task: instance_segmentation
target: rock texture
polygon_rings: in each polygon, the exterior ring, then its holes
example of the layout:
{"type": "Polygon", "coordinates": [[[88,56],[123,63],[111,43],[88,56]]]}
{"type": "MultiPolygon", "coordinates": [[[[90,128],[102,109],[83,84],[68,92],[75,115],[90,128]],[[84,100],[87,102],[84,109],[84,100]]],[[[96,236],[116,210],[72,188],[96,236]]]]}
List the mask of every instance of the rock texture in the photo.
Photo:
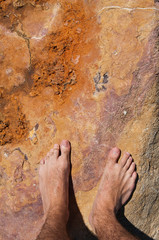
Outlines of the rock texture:
{"type": "MultiPolygon", "coordinates": [[[[0,0],[0,151],[0,239],[10,240],[14,239],[21,240],[35,239],[42,223],[42,205],[38,185],[38,166],[41,158],[45,156],[55,142],[60,142],[62,138],[69,139],[72,144],[72,169],[73,183],[77,202],[85,222],[89,228],[88,217],[106,161],[106,156],[111,147],[115,146],[132,153],[138,168],[139,180],[134,196],[125,209],[125,214],[131,223],[154,239],[159,239],[159,217],[158,213],[159,195],[158,191],[159,173],[158,169],[159,165],[158,142],[159,138],[158,123],[158,23],[159,1],[145,0],[136,0],[132,1],[120,0],[71,0],[67,1],[61,0],[0,0]]],[[[141,233],[137,233],[144,239],[150,239],[141,233]]]]}

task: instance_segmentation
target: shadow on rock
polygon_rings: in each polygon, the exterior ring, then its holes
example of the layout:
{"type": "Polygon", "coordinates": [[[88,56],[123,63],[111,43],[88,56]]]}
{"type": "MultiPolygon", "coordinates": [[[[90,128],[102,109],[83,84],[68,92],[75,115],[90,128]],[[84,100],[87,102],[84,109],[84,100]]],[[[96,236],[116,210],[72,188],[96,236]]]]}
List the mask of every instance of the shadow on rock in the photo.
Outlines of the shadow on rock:
{"type": "MultiPolygon", "coordinates": [[[[77,204],[73,187],[72,177],[70,174],[70,180],[69,187],[70,185],[69,192],[69,209],[70,215],[67,227],[67,229],[70,240],[98,240],[98,239],[87,227],[84,222],[81,214],[77,204]]],[[[121,225],[137,239],[142,240],[154,240],[154,239],[148,236],[137,228],[131,223],[129,221],[125,216],[124,213],[124,207],[122,207],[119,211],[117,217],[117,218],[121,225]]],[[[132,193],[128,201],[130,200],[133,194],[133,193],[132,193]]],[[[137,177],[136,184],[138,180],[138,178],[137,177]]],[[[136,190],[134,188],[134,190],[133,192],[136,190]]]]}
{"type": "Polygon", "coordinates": [[[84,222],[81,214],[76,201],[74,192],[73,187],[72,177],[70,177],[70,187],[69,198],[70,196],[69,203],[69,207],[70,215],[67,227],[68,232],[70,240],[97,240],[96,236],[91,232],[90,231],[87,227],[84,222]]]}
{"type": "Polygon", "coordinates": [[[145,240],[154,240],[154,239],[148,236],[137,228],[130,222],[129,221],[125,216],[124,213],[124,207],[122,207],[118,213],[118,217],[117,215],[118,220],[123,227],[134,236],[138,238],[136,239],[145,240]]]}

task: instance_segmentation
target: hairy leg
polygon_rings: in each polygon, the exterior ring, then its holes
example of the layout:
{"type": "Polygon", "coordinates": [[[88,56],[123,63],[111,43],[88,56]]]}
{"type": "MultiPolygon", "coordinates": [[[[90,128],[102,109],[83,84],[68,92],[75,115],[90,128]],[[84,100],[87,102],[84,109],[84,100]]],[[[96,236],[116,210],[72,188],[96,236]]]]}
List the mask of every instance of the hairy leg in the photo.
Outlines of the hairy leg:
{"type": "Polygon", "coordinates": [[[120,161],[118,161],[120,157],[120,150],[117,148],[113,148],[109,154],[107,163],[102,177],[97,195],[93,205],[92,211],[89,219],[92,226],[99,239],[100,240],[135,240],[137,239],[128,232],[121,226],[116,217],[118,210],[127,202],[131,195],[135,187],[137,175],[135,168],[135,164],[130,154],[129,153],[125,153],[120,161]]]}
{"type": "Polygon", "coordinates": [[[42,240],[40,239],[47,240],[67,240],[68,238],[66,230],[66,226],[69,216],[69,212],[68,208],[69,202],[69,186],[70,164],[70,143],[64,139],[59,147],[58,143],[54,145],[54,147],[41,162],[39,173],[39,185],[43,203],[44,215],[45,220],[41,231],[36,240],[42,240]]]}

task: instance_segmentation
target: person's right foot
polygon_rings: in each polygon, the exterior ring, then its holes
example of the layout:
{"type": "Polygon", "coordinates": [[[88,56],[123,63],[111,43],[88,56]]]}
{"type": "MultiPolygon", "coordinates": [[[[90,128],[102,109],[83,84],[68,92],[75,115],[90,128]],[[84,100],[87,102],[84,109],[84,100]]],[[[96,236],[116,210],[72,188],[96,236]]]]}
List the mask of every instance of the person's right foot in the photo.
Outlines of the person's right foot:
{"type": "Polygon", "coordinates": [[[57,218],[55,219],[58,223],[58,221],[62,224],[66,225],[69,215],[68,204],[69,206],[69,196],[68,198],[69,190],[69,186],[70,164],[70,149],[71,147],[69,141],[65,140],[63,140],[60,145],[56,144],[55,144],[53,149],[49,152],[45,158],[41,160],[41,162],[39,172],[39,185],[42,199],[43,203],[44,215],[46,219],[48,215],[48,214],[52,216],[52,219],[57,218]],[[58,216],[59,219],[57,219],[58,216]]]}
{"type": "Polygon", "coordinates": [[[127,202],[131,195],[135,187],[135,186],[137,175],[135,168],[135,164],[130,154],[129,153],[125,153],[122,158],[118,163],[118,161],[120,157],[120,150],[117,148],[113,148],[110,152],[108,156],[108,160],[102,177],[97,195],[95,200],[93,206],[89,219],[90,223],[94,230],[98,225],[101,219],[105,219],[108,216],[107,211],[111,212],[112,214],[116,214],[119,209],[127,202]]]}

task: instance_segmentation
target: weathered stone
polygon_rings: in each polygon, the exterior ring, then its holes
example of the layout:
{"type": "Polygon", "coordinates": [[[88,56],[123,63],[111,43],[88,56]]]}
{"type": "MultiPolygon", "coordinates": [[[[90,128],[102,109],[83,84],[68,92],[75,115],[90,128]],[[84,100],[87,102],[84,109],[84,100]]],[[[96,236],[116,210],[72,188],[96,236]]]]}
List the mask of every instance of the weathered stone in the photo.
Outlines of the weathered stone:
{"type": "MultiPolygon", "coordinates": [[[[15,239],[20,240],[35,239],[42,224],[42,205],[38,185],[38,167],[40,160],[56,142],[60,143],[61,139],[70,139],[72,146],[72,171],[73,183],[77,202],[86,224],[89,228],[88,217],[106,161],[106,156],[111,147],[116,145],[122,149],[131,152],[136,162],[139,175],[139,180],[134,196],[125,209],[126,217],[138,228],[154,239],[159,239],[158,225],[159,221],[158,212],[158,175],[158,91],[158,2],[150,0],[137,0],[131,1],[121,0],[101,1],[59,0],[40,0],[6,1],[0,0],[0,124],[0,225],[0,239],[15,239]]],[[[134,231],[143,239],[149,239],[131,227],[130,231],[134,231]]],[[[75,231],[77,238],[81,235],[75,231]]],[[[127,228],[130,226],[123,221],[127,228]]]]}

